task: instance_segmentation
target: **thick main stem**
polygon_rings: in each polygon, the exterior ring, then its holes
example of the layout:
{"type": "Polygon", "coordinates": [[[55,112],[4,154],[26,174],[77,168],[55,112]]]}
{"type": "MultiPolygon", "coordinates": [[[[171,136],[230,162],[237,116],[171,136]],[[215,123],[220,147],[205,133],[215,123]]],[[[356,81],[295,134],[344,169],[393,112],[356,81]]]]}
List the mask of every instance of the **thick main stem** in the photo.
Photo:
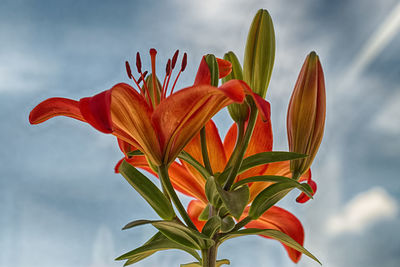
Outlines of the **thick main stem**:
{"type": "Polygon", "coordinates": [[[189,227],[197,231],[197,229],[190,218],[184,207],[180,201],[173,187],[169,178],[167,166],[163,165],[159,166],[158,167],[158,174],[162,184],[165,190],[173,202],[178,211],[187,225],[189,227]]]}
{"type": "Polygon", "coordinates": [[[207,249],[202,250],[202,267],[214,267],[216,266],[217,252],[217,245],[215,245],[207,249]]]}

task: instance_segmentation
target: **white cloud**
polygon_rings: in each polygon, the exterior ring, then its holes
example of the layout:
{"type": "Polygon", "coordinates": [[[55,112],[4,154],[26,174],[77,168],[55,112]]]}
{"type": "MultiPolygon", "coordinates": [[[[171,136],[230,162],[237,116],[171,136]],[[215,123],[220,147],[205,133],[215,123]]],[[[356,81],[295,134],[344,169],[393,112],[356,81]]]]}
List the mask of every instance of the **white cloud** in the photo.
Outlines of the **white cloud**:
{"type": "Polygon", "coordinates": [[[368,227],[381,221],[393,218],[397,215],[398,207],[396,200],[389,195],[383,188],[375,187],[367,191],[360,193],[347,203],[342,210],[328,219],[326,226],[329,233],[335,235],[345,233],[359,233],[363,231],[368,227]]]}

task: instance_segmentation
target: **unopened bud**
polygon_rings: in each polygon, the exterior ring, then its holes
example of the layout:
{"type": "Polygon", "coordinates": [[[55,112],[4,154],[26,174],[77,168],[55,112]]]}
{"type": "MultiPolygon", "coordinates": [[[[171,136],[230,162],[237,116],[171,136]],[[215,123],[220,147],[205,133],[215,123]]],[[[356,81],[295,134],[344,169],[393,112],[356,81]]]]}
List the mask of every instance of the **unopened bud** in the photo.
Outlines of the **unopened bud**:
{"type": "Polygon", "coordinates": [[[275,37],[273,23],[268,11],[260,9],[254,18],[249,31],[245,51],[243,70],[243,76],[244,80],[251,88],[257,94],[264,98],[266,94],[272,73],[275,55],[275,37]]]}
{"type": "MultiPolygon", "coordinates": [[[[230,62],[232,66],[232,70],[230,74],[223,78],[222,81],[224,83],[232,79],[243,80],[242,68],[236,55],[231,51],[224,55],[224,60],[226,60],[230,62]]],[[[236,122],[242,121],[242,122],[247,120],[249,113],[249,108],[246,102],[245,102],[241,104],[238,104],[235,103],[228,106],[228,110],[232,119],[236,122]]]]}
{"type": "MultiPolygon", "coordinates": [[[[154,74],[149,74],[145,79],[146,84],[147,84],[152,102],[153,103],[159,103],[162,90],[162,86],[158,78],[156,76],[156,88],[155,93],[156,91],[156,95],[154,98],[153,91],[154,93],[153,87],[152,76],[154,74]]],[[[144,88],[141,89],[144,90],[144,88]]]]}
{"type": "Polygon", "coordinates": [[[308,155],[307,158],[300,159],[291,161],[291,169],[293,176],[297,178],[308,170],[312,163],[315,157],[322,140],[324,130],[326,107],[326,102],[324,77],[321,65],[318,57],[315,52],[311,52],[307,57],[302,67],[290,100],[287,117],[287,128],[289,147],[289,151],[308,155]]]}

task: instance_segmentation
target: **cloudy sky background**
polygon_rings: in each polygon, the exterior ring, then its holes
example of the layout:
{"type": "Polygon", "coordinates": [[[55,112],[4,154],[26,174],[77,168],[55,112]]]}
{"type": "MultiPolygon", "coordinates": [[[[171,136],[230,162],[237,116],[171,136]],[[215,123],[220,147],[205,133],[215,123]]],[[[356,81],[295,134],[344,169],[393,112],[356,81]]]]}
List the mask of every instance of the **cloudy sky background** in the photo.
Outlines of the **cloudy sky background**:
{"type": "MultiPolygon", "coordinates": [[[[28,125],[28,112],[39,102],[49,97],[60,96],[78,99],[107,89],[118,82],[128,82],[123,61],[133,58],[136,51],[140,51],[145,65],[150,62],[146,54],[151,46],[158,49],[158,68],[163,70],[167,59],[177,49],[188,52],[188,68],[178,83],[181,88],[191,83],[202,54],[213,53],[220,57],[230,49],[242,59],[247,32],[253,16],[259,8],[268,9],[274,21],[277,44],[275,67],[267,97],[271,103],[275,150],[287,150],[285,119],[289,97],[304,58],[313,49],[319,54],[325,73],[327,92],[327,118],[326,133],[312,171],[319,188],[315,200],[304,205],[294,204],[294,193],[278,204],[299,217],[305,227],[306,237],[305,246],[328,267],[397,267],[400,262],[399,202],[400,198],[399,166],[400,142],[400,4],[395,0],[374,1],[370,0],[335,1],[308,0],[304,1],[209,0],[195,1],[176,0],[166,1],[56,1],[2,0],[0,4],[0,119],[2,123],[0,161],[0,267],[87,266],[91,267],[122,266],[120,262],[113,262],[115,257],[143,243],[154,231],[149,225],[123,232],[119,229],[131,220],[157,217],[148,206],[120,176],[113,173],[113,167],[121,156],[114,138],[95,131],[88,125],[67,118],[56,118],[38,126],[28,125]]],[[[248,237],[230,241],[221,247],[218,257],[231,259],[231,266],[293,266],[279,242],[256,237],[248,237]]],[[[173,266],[192,261],[191,257],[179,252],[160,252],[135,266],[173,266]]],[[[217,115],[221,135],[225,134],[230,123],[225,111],[217,115]]],[[[306,267],[319,266],[304,256],[297,266],[306,267]]]]}

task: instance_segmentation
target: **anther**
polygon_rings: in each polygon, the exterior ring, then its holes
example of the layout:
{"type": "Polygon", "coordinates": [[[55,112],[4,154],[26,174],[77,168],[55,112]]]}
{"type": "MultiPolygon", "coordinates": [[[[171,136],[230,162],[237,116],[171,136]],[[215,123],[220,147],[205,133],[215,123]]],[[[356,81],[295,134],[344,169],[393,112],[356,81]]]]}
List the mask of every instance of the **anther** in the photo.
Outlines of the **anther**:
{"type": "Polygon", "coordinates": [[[141,66],[142,68],[141,60],[139,52],[137,52],[136,57],[136,66],[139,73],[141,73],[141,66]]]}
{"type": "Polygon", "coordinates": [[[187,55],[185,52],[182,60],[181,71],[182,73],[185,69],[187,65],[187,55]]]}
{"type": "Polygon", "coordinates": [[[132,80],[132,74],[130,66],[128,61],[125,62],[125,63],[127,74],[130,80],[131,78],[132,80]]]}
{"type": "Polygon", "coordinates": [[[177,51],[175,52],[172,58],[172,69],[174,69],[174,67],[175,67],[179,52],[179,50],[175,50],[177,51]]]}
{"type": "Polygon", "coordinates": [[[168,59],[168,61],[166,65],[166,76],[168,76],[170,74],[171,70],[171,59],[168,59]]]}
{"type": "Polygon", "coordinates": [[[142,81],[142,77],[145,78],[148,73],[148,71],[145,71],[143,74],[143,76],[140,76],[137,82],[138,83],[140,83],[142,81]]]}

